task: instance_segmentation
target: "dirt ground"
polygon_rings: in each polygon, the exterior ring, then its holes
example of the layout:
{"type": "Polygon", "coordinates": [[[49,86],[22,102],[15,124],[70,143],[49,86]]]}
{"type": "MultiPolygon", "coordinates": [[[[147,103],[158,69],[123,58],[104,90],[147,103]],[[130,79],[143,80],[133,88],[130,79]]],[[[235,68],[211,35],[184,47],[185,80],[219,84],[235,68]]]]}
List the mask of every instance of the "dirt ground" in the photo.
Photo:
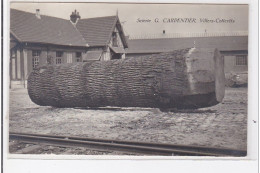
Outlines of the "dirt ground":
{"type": "Polygon", "coordinates": [[[78,136],[85,137],[103,138],[152,142],[167,143],[186,145],[196,145],[222,147],[246,150],[247,144],[247,88],[226,88],[226,94],[223,102],[215,106],[196,110],[181,110],[173,112],[162,112],[158,109],[146,108],[108,108],[90,109],[56,108],[39,106],[31,102],[26,89],[16,89],[10,90],[9,131],[14,132],[35,133],[78,136]]]}

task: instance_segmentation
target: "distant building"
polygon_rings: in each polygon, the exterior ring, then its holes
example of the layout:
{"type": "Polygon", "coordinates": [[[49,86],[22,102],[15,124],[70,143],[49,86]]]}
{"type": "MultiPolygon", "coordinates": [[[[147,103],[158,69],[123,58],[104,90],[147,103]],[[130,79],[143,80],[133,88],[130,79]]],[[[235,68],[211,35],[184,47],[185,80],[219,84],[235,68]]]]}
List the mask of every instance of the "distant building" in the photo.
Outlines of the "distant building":
{"type": "Polygon", "coordinates": [[[98,17],[99,18],[80,19],[79,13],[75,10],[70,16],[70,20],[63,19],[49,16],[41,15],[39,10],[37,9],[35,14],[17,10],[11,8],[10,15],[10,82],[10,87],[15,87],[20,86],[26,87],[26,83],[28,76],[33,69],[45,64],[57,64],[78,62],[85,61],[105,61],[113,59],[118,59],[125,58],[125,50],[128,46],[122,27],[119,20],[118,16],[98,17]]]}
{"type": "Polygon", "coordinates": [[[175,50],[189,48],[193,47],[200,48],[215,48],[219,49],[221,53],[224,57],[225,73],[234,72],[240,72],[248,70],[248,36],[244,34],[224,34],[226,33],[215,35],[211,34],[203,34],[203,32],[200,36],[196,35],[185,36],[185,37],[180,36],[176,38],[166,38],[168,37],[161,38],[157,38],[133,39],[128,39],[129,48],[125,51],[127,52],[126,57],[137,57],[145,55],[155,54],[165,52],[169,52],[175,50]]]}

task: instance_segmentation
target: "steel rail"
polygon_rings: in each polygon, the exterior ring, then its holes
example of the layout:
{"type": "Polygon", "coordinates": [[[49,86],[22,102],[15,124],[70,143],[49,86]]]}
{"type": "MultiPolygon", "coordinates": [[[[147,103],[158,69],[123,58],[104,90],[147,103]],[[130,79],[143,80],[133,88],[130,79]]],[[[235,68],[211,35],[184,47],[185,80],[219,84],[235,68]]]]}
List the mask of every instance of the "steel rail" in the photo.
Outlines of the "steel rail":
{"type": "Polygon", "coordinates": [[[164,155],[174,155],[197,156],[246,156],[247,151],[241,150],[237,150],[225,148],[213,148],[198,146],[176,145],[170,144],[145,142],[129,141],[113,140],[105,139],[87,138],[79,137],[63,136],[51,135],[37,134],[23,133],[9,132],[9,139],[15,139],[28,142],[37,143],[42,143],[63,146],[80,146],[94,148],[102,150],[102,149],[109,150],[125,151],[130,152],[147,154],[164,155]]]}

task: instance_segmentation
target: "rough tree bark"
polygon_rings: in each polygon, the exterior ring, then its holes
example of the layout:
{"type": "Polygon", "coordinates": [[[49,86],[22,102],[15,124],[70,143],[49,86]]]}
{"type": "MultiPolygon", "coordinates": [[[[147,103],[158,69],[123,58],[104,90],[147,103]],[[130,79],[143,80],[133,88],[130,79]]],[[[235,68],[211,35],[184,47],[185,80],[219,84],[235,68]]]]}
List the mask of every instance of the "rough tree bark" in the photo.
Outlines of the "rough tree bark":
{"type": "Polygon", "coordinates": [[[196,108],[212,106],[222,101],[224,94],[225,87],[224,70],[224,61],[218,50],[190,48],[161,54],[157,54],[135,58],[130,58],[108,61],[99,61],[57,65],[49,65],[41,67],[31,73],[28,80],[28,92],[31,99],[34,103],[44,106],[65,107],[99,107],[108,106],[131,107],[147,107],[170,108],[196,108]]]}

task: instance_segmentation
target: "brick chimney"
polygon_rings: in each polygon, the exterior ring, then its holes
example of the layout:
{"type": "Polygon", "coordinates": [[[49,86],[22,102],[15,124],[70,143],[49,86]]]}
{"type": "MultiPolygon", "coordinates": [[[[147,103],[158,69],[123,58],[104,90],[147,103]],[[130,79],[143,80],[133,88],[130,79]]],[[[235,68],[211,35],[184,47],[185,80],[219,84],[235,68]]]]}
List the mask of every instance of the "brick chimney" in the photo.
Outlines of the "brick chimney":
{"type": "Polygon", "coordinates": [[[41,19],[40,13],[40,9],[36,9],[36,14],[35,14],[38,19],[41,19]]]}
{"type": "Polygon", "coordinates": [[[70,16],[70,21],[74,24],[78,23],[77,22],[80,18],[79,12],[77,12],[76,10],[73,12],[72,13],[70,16]]]}

